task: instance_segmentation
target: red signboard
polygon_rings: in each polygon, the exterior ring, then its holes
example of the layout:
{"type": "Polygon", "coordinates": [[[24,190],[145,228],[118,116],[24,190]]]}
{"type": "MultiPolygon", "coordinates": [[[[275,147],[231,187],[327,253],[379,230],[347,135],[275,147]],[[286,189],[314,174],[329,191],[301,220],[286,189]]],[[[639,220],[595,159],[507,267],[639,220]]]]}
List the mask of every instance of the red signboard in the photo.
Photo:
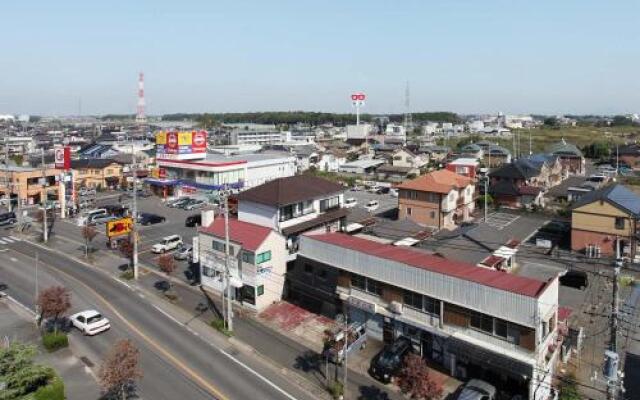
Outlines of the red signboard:
{"type": "Polygon", "coordinates": [[[71,167],[71,162],[70,155],[71,157],[70,147],[66,146],[65,147],[57,148],[54,151],[55,164],[55,168],[60,169],[69,170],[71,167]]]}
{"type": "Polygon", "coordinates": [[[365,99],[365,94],[363,93],[355,93],[351,95],[352,102],[353,101],[364,101],[365,99]]]}
{"type": "Polygon", "coordinates": [[[177,153],[179,148],[178,139],[178,133],[176,132],[167,132],[167,141],[165,146],[166,152],[167,153],[171,154],[175,154],[177,153]]]}
{"type": "Polygon", "coordinates": [[[192,145],[191,149],[192,153],[202,153],[206,152],[207,132],[203,130],[199,131],[192,131],[192,145]]]}

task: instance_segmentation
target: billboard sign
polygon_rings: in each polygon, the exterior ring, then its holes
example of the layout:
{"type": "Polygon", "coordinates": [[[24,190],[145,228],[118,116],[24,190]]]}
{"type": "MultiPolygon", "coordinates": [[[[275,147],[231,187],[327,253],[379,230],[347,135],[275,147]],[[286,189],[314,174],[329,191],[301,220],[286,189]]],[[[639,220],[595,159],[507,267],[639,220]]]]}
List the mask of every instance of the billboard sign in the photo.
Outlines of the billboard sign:
{"type": "Polygon", "coordinates": [[[156,133],[156,154],[158,159],[175,159],[179,160],[196,159],[201,159],[206,157],[207,131],[201,130],[199,131],[161,131],[156,133]]]}
{"type": "Polygon", "coordinates": [[[70,147],[67,146],[63,147],[59,147],[54,150],[55,168],[69,170],[71,167],[71,162],[70,155],[71,157],[70,147]]]}
{"type": "Polygon", "coordinates": [[[133,221],[131,217],[126,217],[107,222],[106,227],[106,236],[110,238],[114,236],[118,236],[130,233],[132,230],[133,225],[133,221]]]}

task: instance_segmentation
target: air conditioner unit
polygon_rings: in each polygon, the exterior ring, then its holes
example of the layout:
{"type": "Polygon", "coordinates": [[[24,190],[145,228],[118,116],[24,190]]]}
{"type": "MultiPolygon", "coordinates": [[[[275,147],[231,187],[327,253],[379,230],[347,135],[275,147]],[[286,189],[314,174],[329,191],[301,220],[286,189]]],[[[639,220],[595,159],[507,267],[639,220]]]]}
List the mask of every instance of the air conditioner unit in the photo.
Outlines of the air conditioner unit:
{"type": "Polygon", "coordinates": [[[403,304],[396,301],[392,301],[389,306],[390,311],[397,314],[401,314],[402,312],[403,304]]]}

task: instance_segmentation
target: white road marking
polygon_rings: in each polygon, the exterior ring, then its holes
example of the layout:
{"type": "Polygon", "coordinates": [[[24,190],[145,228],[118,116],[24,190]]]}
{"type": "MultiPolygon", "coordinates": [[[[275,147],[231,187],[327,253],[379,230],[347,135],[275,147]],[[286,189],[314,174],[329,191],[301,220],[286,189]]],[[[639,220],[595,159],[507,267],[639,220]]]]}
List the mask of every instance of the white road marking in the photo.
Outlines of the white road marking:
{"type": "Polygon", "coordinates": [[[14,257],[12,257],[9,259],[13,262],[18,262],[18,259],[14,257]]]}
{"type": "Polygon", "coordinates": [[[285,396],[289,399],[293,400],[297,400],[297,399],[267,379],[259,373],[248,366],[224,350],[222,349],[218,349],[222,354],[226,356],[234,362],[242,367],[279,392],[285,396]]]}
{"type": "Polygon", "coordinates": [[[158,311],[177,324],[181,326],[184,326],[184,324],[179,321],[168,313],[157,306],[152,304],[152,308],[153,307],[158,311]]]}
{"type": "Polygon", "coordinates": [[[6,242],[1,239],[0,240],[0,244],[4,244],[3,245],[8,243],[6,242]]]}
{"type": "Polygon", "coordinates": [[[19,238],[12,235],[8,236],[10,238],[13,240],[18,242],[22,240],[22,239],[19,238]]]}
{"type": "Polygon", "coordinates": [[[6,297],[17,305],[25,310],[31,314],[31,315],[36,316],[36,312],[25,305],[21,303],[11,296],[9,295],[6,296],[6,297]]]}
{"type": "Polygon", "coordinates": [[[10,237],[3,237],[2,240],[8,242],[8,243],[12,243],[15,242],[11,239],[10,238],[10,237]]]}

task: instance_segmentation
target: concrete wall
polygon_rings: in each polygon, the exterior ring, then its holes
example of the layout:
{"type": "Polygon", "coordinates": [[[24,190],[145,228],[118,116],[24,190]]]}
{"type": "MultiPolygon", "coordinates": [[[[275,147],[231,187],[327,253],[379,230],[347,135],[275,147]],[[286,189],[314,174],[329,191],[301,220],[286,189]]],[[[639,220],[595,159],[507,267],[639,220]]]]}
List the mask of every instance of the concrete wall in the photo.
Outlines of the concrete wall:
{"type": "Polygon", "coordinates": [[[278,226],[278,214],[275,208],[265,205],[248,201],[240,201],[238,205],[238,220],[255,224],[271,228],[272,229],[277,230],[278,226]]]}

